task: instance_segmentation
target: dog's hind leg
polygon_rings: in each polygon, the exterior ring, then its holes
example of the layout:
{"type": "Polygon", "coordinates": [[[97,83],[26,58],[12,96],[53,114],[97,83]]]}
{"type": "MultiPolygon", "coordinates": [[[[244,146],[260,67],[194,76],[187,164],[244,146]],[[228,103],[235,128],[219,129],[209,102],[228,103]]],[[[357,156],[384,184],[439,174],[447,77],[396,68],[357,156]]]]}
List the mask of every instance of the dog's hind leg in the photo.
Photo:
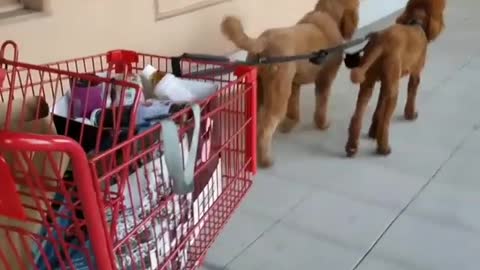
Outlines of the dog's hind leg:
{"type": "Polygon", "coordinates": [[[385,76],[382,80],[382,85],[381,90],[384,94],[382,100],[382,108],[380,109],[378,122],[377,133],[377,153],[381,155],[388,155],[391,153],[391,149],[389,141],[389,130],[391,122],[392,117],[396,107],[398,97],[400,76],[401,69],[400,66],[400,61],[396,59],[391,60],[386,62],[385,69],[385,76]]]}
{"type": "Polygon", "coordinates": [[[378,121],[380,116],[381,110],[382,101],[384,98],[384,91],[380,91],[379,95],[378,96],[378,100],[376,106],[376,108],[372,117],[372,121],[368,132],[368,137],[372,139],[375,139],[377,135],[378,121]]]}
{"type": "Polygon", "coordinates": [[[412,121],[417,119],[418,117],[418,113],[416,110],[416,98],[418,89],[420,82],[420,75],[418,74],[411,74],[409,80],[408,85],[408,89],[407,100],[404,111],[404,115],[405,119],[412,121]]]}
{"type": "Polygon", "coordinates": [[[395,109],[398,97],[398,90],[392,90],[394,89],[398,89],[398,81],[393,83],[389,87],[391,91],[388,91],[391,93],[386,94],[382,101],[384,107],[380,116],[377,129],[377,153],[381,155],[388,155],[391,153],[391,149],[389,141],[389,130],[393,113],[395,109]]]}
{"type": "Polygon", "coordinates": [[[321,130],[325,130],[329,128],[330,124],[328,117],[328,109],[329,99],[331,92],[331,88],[334,81],[337,75],[339,69],[342,64],[343,57],[341,54],[330,60],[331,62],[325,64],[325,65],[322,69],[317,76],[315,84],[316,106],[314,116],[314,120],[317,127],[321,130]]]}
{"type": "Polygon", "coordinates": [[[291,87],[294,75],[295,75],[295,66],[290,64],[285,64],[281,65],[278,65],[274,71],[269,76],[269,78],[261,78],[267,80],[264,89],[264,109],[261,115],[261,124],[258,128],[258,144],[257,148],[259,167],[269,167],[273,164],[273,160],[271,156],[272,138],[280,122],[286,115],[287,107],[291,92],[291,87]]]}
{"type": "Polygon", "coordinates": [[[357,99],[357,102],[353,116],[351,118],[349,128],[349,135],[347,143],[345,147],[346,152],[348,157],[353,157],[357,153],[360,136],[360,133],[362,125],[362,119],[368,104],[372,96],[375,84],[375,80],[368,78],[360,85],[360,88],[357,99]]]}
{"type": "Polygon", "coordinates": [[[299,110],[300,102],[300,91],[301,85],[294,83],[292,85],[291,93],[290,97],[288,101],[288,106],[285,118],[284,118],[279,127],[279,130],[283,133],[289,133],[298,123],[300,119],[300,114],[299,110]]]}

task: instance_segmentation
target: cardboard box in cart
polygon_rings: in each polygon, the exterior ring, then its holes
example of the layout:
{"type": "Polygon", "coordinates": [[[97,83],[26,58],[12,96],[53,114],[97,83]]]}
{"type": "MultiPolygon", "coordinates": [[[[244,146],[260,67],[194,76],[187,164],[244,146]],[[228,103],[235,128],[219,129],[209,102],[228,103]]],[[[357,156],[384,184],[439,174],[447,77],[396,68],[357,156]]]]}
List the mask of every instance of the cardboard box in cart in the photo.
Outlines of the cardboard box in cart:
{"type": "MultiPolygon", "coordinates": [[[[193,193],[178,195],[172,193],[169,169],[165,166],[161,130],[157,125],[138,133],[133,132],[120,139],[117,132],[125,128],[120,125],[114,125],[107,134],[117,138],[105,152],[94,153],[89,159],[91,188],[95,191],[86,195],[76,188],[79,180],[74,174],[70,181],[57,174],[51,180],[58,183],[51,191],[60,196],[46,201],[60,206],[56,208],[46,203],[52,217],[43,222],[44,230],[30,233],[38,239],[49,239],[36,246],[39,250],[25,248],[27,255],[24,261],[38,269],[112,269],[153,269],[157,266],[164,269],[192,269],[198,266],[211,243],[240,202],[250,187],[254,169],[255,147],[252,143],[255,135],[255,109],[253,101],[255,96],[255,70],[246,68],[240,72],[219,77],[214,76],[199,78],[188,74],[181,79],[189,78],[209,82],[219,86],[219,92],[201,103],[202,110],[201,135],[195,169],[195,189],[193,193]],[[93,203],[97,204],[96,210],[83,207],[93,203]],[[227,132],[222,128],[228,124],[227,132]]],[[[91,79],[85,73],[101,73],[108,69],[116,72],[127,71],[138,72],[149,64],[159,68],[169,67],[170,58],[134,53],[137,57],[135,63],[109,62],[109,54],[81,58],[43,66],[36,66],[6,59],[0,56],[0,64],[18,69],[16,81],[9,80],[10,84],[26,93],[35,93],[40,96],[51,93],[54,98],[49,110],[54,111],[58,100],[68,92],[72,79],[91,79]]],[[[180,148],[188,149],[191,145],[193,124],[189,110],[185,109],[174,116],[180,131],[180,148]]],[[[202,69],[207,65],[186,60],[181,63],[187,70],[202,69]]],[[[113,81],[103,80],[107,84],[120,85],[122,89],[132,88],[135,84],[120,80],[113,81]]],[[[58,123],[49,120],[50,127],[57,127],[57,133],[70,136],[68,120],[64,130],[58,131],[58,123]]],[[[85,159],[85,152],[72,155],[72,160],[85,159]]],[[[12,229],[0,223],[0,229],[11,233],[12,229]]],[[[95,147],[103,140],[102,136],[95,136],[95,147]]],[[[8,253],[1,247],[0,257],[8,253]]],[[[5,248],[17,249],[10,243],[5,248]]],[[[5,270],[17,270],[10,265],[5,270]]],[[[184,163],[188,155],[182,154],[184,163]]],[[[114,124],[122,120],[115,118],[114,124]]],[[[80,120],[81,127],[87,125],[80,120]]],[[[0,141],[0,154],[3,145],[0,141]]]]}

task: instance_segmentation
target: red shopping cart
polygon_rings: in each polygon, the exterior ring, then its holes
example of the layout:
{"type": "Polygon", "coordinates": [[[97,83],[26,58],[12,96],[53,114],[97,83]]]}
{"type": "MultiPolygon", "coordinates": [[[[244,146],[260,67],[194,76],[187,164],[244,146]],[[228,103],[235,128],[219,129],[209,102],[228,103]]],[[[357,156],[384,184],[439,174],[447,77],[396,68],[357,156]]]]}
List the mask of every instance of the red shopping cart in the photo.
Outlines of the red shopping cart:
{"type": "Polygon", "coordinates": [[[0,269],[12,270],[105,269],[194,269],[201,265],[206,252],[250,188],[256,170],[255,157],[256,109],[256,69],[241,67],[222,75],[201,72],[206,70],[222,68],[222,65],[177,58],[174,64],[170,58],[121,50],[44,65],[34,65],[18,61],[18,51],[15,43],[8,41],[2,45],[0,52],[0,170],[2,185],[0,197],[0,269]],[[142,87],[130,79],[150,65],[163,72],[172,72],[172,65],[184,80],[204,82],[216,86],[217,92],[192,106],[178,106],[171,110],[167,119],[176,126],[182,168],[186,168],[190,159],[194,161],[194,188],[189,192],[176,192],[174,171],[166,158],[166,129],[161,123],[140,129],[136,115],[143,101],[142,87]],[[78,111],[74,90],[81,86],[87,96],[83,101],[95,100],[89,95],[98,95],[96,110],[82,103],[78,111]],[[126,103],[129,93],[132,103],[126,103]],[[119,101],[113,106],[112,100],[119,101]]]}

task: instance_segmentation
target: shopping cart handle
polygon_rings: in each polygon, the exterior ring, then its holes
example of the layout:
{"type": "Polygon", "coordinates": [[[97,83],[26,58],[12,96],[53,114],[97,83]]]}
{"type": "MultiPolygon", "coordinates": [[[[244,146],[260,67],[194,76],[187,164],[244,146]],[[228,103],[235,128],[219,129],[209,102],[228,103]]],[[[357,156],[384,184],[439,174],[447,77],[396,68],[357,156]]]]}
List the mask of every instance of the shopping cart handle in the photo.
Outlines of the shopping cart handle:
{"type": "Polygon", "coordinates": [[[181,58],[195,60],[200,61],[219,62],[230,62],[230,59],[227,57],[215,55],[203,54],[198,54],[184,53],[181,57],[181,58]]]}
{"type": "Polygon", "coordinates": [[[197,54],[185,53],[180,56],[171,58],[172,71],[173,75],[177,77],[181,77],[185,75],[182,71],[181,62],[184,59],[195,60],[193,61],[220,63],[226,63],[230,62],[230,59],[226,57],[214,55],[202,54],[197,54]]]}

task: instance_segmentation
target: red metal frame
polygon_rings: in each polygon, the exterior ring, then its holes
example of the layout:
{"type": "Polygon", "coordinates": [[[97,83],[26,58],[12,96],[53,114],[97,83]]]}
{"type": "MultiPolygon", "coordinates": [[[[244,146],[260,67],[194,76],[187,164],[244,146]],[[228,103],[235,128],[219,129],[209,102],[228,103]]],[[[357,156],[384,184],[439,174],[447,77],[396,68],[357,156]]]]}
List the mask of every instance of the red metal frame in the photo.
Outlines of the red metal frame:
{"type": "MultiPolygon", "coordinates": [[[[18,227],[2,224],[0,218],[0,230],[5,230],[8,235],[18,235],[24,239],[33,239],[44,261],[48,253],[40,243],[48,242],[58,246],[54,251],[58,258],[62,251],[78,248],[84,256],[94,256],[95,264],[88,258],[90,269],[126,269],[121,257],[126,252],[133,258],[136,253],[143,255],[140,238],[153,233],[156,265],[158,269],[170,269],[175,262],[180,267],[180,260],[187,258],[181,269],[193,269],[199,266],[205,254],[252,184],[252,178],[256,171],[256,70],[249,67],[239,67],[234,73],[216,77],[211,76],[193,79],[215,83],[221,88],[218,92],[200,103],[202,110],[202,152],[195,171],[195,181],[199,188],[194,195],[180,196],[169,193],[167,173],[158,157],[163,143],[158,140],[161,128],[156,126],[140,134],[135,133],[135,113],[140,103],[141,87],[125,80],[128,74],[137,73],[148,63],[165,72],[170,72],[170,58],[124,50],[116,50],[100,55],[79,58],[40,66],[19,62],[17,45],[9,40],[0,48],[0,103],[9,104],[0,132],[0,155],[21,156],[28,164],[22,167],[17,157],[7,166],[0,166],[0,174],[11,173],[17,185],[24,185],[37,190],[38,194],[22,194],[33,198],[41,215],[39,219],[26,219],[49,230],[45,236],[18,227]],[[134,89],[136,94],[131,113],[127,117],[128,127],[121,126],[124,110],[123,106],[113,110],[113,125],[107,127],[107,120],[103,113],[99,122],[97,134],[89,134],[89,127],[84,123],[68,121],[60,129],[54,116],[48,125],[55,126],[60,135],[44,135],[14,131],[12,125],[21,125],[27,119],[15,119],[11,117],[13,100],[25,100],[30,96],[40,96],[49,103],[51,110],[60,104],[60,100],[77,80],[89,81],[88,89],[100,83],[105,85],[105,90],[114,87],[121,89],[121,102],[126,89],[134,89]],[[54,164],[53,153],[65,153],[70,158],[74,181],[68,184],[62,177],[59,165],[54,164]],[[33,153],[43,153],[59,179],[47,179],[44,169],[38,169],[31,161],[33,153]],[[73,236],[80,242],[77,247],[63,239],[52,238],[56,234],[73,236]],[[107,149],[101,149],[105,139],[104,132],[113,136],[107,149]],[[62,195],[65,201],[59,202],[47,196],[53,192],[62,195]],[[4,59],[9,45],[12,49],[13,60],[4,59]],[[123,78],[111,81],[112,73],[124,73],[123,78]],[[166,238],[157,236],[157,228],[171,235],[166,238]],[[138,209],[132,206],[135,197],[140,199],[141,205],[138,209]],[[104,79],[89,73],[107,72],[104,79]],[[66,213],[54,208],[53,204],[61,204],[66,213]],[[126,138],[120,139],[119,132],[127,129],[126,138]],[[60,223],[67,219],[70,225],[64,229],[60,223]],[[146,183],[150,186],[145,192],[140,186],[146,183]],[[71,214],[79,211],[83,213],[83,218],[71,214]],[[118,223],[129,221],[134,222],[129,226],[118,223]],[[74,136],[77,141],[63,135],[74,136]],[[211,190],[211,185],[217,185],[216,189],[211,190]],[[87,155],[85,145],[90,147],[87,155]],[[38,183],[45,180],[48,185],[38,183]],[[150,187],[157,190],[153,194],[150,187]],[[199,216],[199,211],[206,212],[199,216]],[[161,249],[165,254],[159,255],[161,249]]],[[[184,138],[193,129],[189,109],[185,108],[175,113],[172,117],[179,125],[179,134],[184,138]]],[[[220,66],[209,63],[183,61],[182,66],[187,74],[196,69],[206,69],[220,66]]],[[[58,269],[73,267],[73,259],[67,254],[58,269]]],[[[142,262],[130,269],[151,269],[153,261],[145,262],[141,256],[142,262]]],[[[27,258],[29,265],[37,270],[33,256],[29,254],[27,258]]],[[[0,266],[8,260],[0,248],[0,266]]],[[[14,251],[16,256],[20,256],[20,251],[14,251]]],[[[41,117],[36,106],[37,118],[41,117]]],[[[74,106],[69,104],[69,110],[74,106]]]]}
{"type": "MultiPolygon", "coordinates": [[[[97,226],[101,223],[101,218],[96,201],[90,198],[90,194],[94,194],[94,190],[91,184],[92,180],[89,167],[86,156],[82,148],[74,141],[63,136],[48,136],[33,134],[23,134],[12,132],[2,131],[0,134],[0,149],[4,152],[24,152],[35,151],[49,153],[60,149],[65,153],[74,158],[71,159],[72,168],[77,178],[83,180],[76,183],[79,190],[79,194],[86,217],[85,218],[89,231],[90,237],[96,240],[96,244],[92,246],[94,254],[98,257],[101,256],[107,258],[111,257],[107,248],[107,240],[101,226],[97,226]]],[[[106,260],[97,260],[99,269],[112,269],[111,263],[106,260]]],[[[46,193],[46,189],[39,192],[46,193]]],[[[26,232],[24,234],[31,234],[26,232]]]]}

